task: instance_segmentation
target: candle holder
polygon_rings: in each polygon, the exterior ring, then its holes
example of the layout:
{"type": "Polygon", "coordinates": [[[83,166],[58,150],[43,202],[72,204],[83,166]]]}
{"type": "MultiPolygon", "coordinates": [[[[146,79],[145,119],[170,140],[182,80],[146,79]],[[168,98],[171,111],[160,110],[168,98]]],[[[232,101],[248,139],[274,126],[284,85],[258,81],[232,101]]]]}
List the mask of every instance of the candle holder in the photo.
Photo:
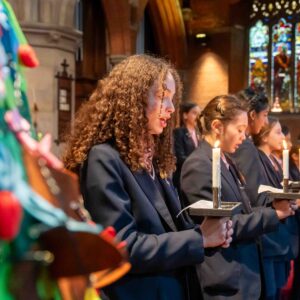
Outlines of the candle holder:
{"type": "Polygon", "coordinates": [[[289,187],[290,192],[297,193],[299,193],[300,191],[300,181],[292,181],[294,182],[290,182],[289,187]]]}
{"type": "Polygon", "coordinates": [[[220,191],[220,188],[216,187],[214,187],[212,188],[213,196],[213,208],[215,208],[216,209],[221,207],[220,191]]]}
{"type": "Polygon", "coordinates": [[[290,190],[286,191],[288,192],[270,192],[269,194],[271,199],[276,200],[293,200],[298,199],[300,198],[300,194],[298,190],[298,192],[294,192],[290,190]]]}
{"type": "Polygon", "coordinates": [[[236,214],[240,213],[242,209],[242,203],[238,202],[222,202],[219,208],[193,207],[194,206],[189,207],[189,213],[191,216],[212,217],[220,217],[218,218],[227,217],[231,217],[236,214]]]}
{"type": "Polygon", "coordinates": [[[283,181],[283,191],[284,193],[288,193],[289,191],[289,179],[288,178],[284,178],[283,181]]]}
{"type": "Polygon", "coordinates": [[[212,190],[213,193],[212,198],[212,207],[207,207],[204,203],[202,208],[201,205],[191,205],[189,208],[189,214],[192,216],[199,216],[206,217],[204,216],[217,217],[231,217],[235,214],[240,213],[242,209],[242,204],[239,202],[222,202],[221,199],[221,189],[217,187],[213,187],[212,190]]]}
{"type": "Polygon", "coordinates": [[[231,217],[235,214],[241,212],[242,208],[242,204],[239,202],[226,202],[222,203],[221,198],[221,150],[219,146],[221,141],[217,140],[212,151],[212,202],[210,201],[201,200],[193,204],[188,207],[190,215],[195,216],[199,216],[203,217],[207,216],[216,217],[231,217]]]}

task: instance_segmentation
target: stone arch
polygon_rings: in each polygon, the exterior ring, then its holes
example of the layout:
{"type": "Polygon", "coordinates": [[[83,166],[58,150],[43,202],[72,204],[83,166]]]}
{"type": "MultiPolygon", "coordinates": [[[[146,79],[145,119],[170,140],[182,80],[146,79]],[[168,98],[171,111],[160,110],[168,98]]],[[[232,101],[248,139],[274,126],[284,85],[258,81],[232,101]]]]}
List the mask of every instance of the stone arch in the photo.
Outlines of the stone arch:
{"type": "Polygon", "coordinates": [[[136,38],[138,30],[138,27],[143,16],[144,10],[148,0],[143,0],[139,1],[133,0],[130,1],[126,0],[113,1],[109,0],[103,0],[102,3],[104,12],[105,12],[108,35],[108,39],[110,51],[111,56],[126,56],[135,53],[136,42],[136,38]]]}
{"type": "Polygon", "coordinates": [[[185,63],[187,48],[186,36],[184,24],[179,1],[169,0],[150,0],[147,8],[149,11],[151,23],[153,27],[155,35],[158,40],[158,45],[160,50],[160,54],[169,58],[177,67],[182,68],[185,63]]]}
{"type": "Polygon", "coordinates": [[[120,0],[118,1],[104,0],[102,2],[106,17],[110,52],[111,56],[125,56],[135,53],[136,41],[138,27],[143,16],[146,5],[149,10],[151,21],[155,35],[158,40],[160,55],[167,56],[178,67],[183,67],[185,60],[187,44],[185,30],[179,1],[169,0],[152,0],[136,1],[120,0]]]}

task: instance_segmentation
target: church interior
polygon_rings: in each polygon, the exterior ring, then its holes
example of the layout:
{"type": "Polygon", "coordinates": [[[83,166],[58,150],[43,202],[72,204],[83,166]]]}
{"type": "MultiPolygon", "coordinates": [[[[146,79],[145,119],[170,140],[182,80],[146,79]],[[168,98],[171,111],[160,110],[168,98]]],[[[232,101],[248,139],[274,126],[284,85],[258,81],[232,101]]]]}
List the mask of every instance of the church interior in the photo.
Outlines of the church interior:
{"type": "MultiPolygon", "coordinates": [[[[29,129],[21,122],[19,113],[14,112],[7,117],[4,112],[15,107],[12,101],[2,106],[2,78],[5,74],[0,46],[0,177],[6,178],[0,186],[0,200],[14,201],[4,190],[13,190],[21,199],[25,214],[20,207],[15,207],[10,214],[1,213],[3,208],[0,201],[0,295],[0,300],[23,299],[45,299],[90,300],[103,299],[96,291],[116,281],[130,270],[126,249],[122,241],[114,240],[116,233],[111,226],[103,230],[87,216],[80,200],[73,204],[72,199],[81,199],[76,177],[62,167],[60,160],[66,145],[66,136],[72,132],[75,118],[80,107],[87,102],[99,80],[103,78],[117,65],[134,54],[148,54],[166,59],[177,69],[183,85],[182,102],[194,102],[202,109],[217,95],[235,94],[248,87],[267,96],[269,103],[269,115],[278,118],[282,126],[286,126],[291,134],[291,141],[300,153],[300,17],[300,1],[288,0],[0,0],[0,38],[9,60],[14,60],[14,49],[9,43],[27,44],[31,46],[38,60],[35,68],[24,68],[19,84],[17,76],[12,84],[3,80],[6,90],[12,89],[12,98],[27,105],[20,113],[34,128],[29,129]],[[47,231],[37,226],[32,226],[29,237],[21,231],[16,243],[14,242],[23,215],[23,230],[28,229],[28,224],[36,223],[32,218],[46,224],[51,230],[47,231]],[[70,218],[77,221],[73,224],[78,230],[70,238],[67,227],[57,226],[70,218]],[[36,193],[27,190],[19,193],[25,177],[36,193]],[[36,232],[41,232],[40,240],[47,250],[35,248],[36,232]],[[8,143],[13,159],[2,149],[1,142],[8,143]],[[15,234],[4,233],[1,226],[13,226],[15,234]],[[83,251],[90,247],[94,249],[89,254],[93,260],[92,266],[83,251]],[[14,30],[13,38],[7,34],[7,24],[14,30]],[[44,206],[38,205],[39,197],[47,199],[44,206]],[[77,254],[71,255],[74,242],[78,248],[77,254]],[[103,260],[97,256],[97,251],[109,257],[103,260]],[[44,270],[50,264],[50,280],[44,270]],[[29,218],[26,214],[37,207],[36,211],[29,218]],[[21,151],[16,141],[27,146],[21,151]],[[10,220],[15,217],[19,224],[12,225],[10,220]],[[38,261],[42,268],[37,268],[31,261],[38,261]],[[21,134],[31,131],[33,138],[21,134]],[[23,77],[26,82],[26,92],[23,88],[23,77]],[[53,209],[53,216],[44,214],[53,209]],[[53,277],[58,284],[58,290],[52,281],[53,277]],[[73,205],[72,209],[65,207],[65,203],[73,205]],[[77,266],[77,260],[82,260],[82,266],[77,266]],[[11,175],[7,170],[17,170],[11,175]],[[34,150],[32,155],[26,148],[34,150]],[[89,278],[81,275],[92,274],[89,278]],[[61,249],[60,244],[68,244],[61,249]],[[85,226],[76,224],[85,222],[85,226]]],[[[19,67],[13,67],[13,74],[19,72],[19,67]]],[[[274,299],[296,299],[283,297],[274,299]]]]}
{"type": "Polygon", "coordinates": [[[63,143],[62,133],[72,120],[77,109],[93,90],[98,79],[102,78],[113,66],[129,55],[140,53],[148,53],[164,57],[171,61],[179,71],[184,85],[184,101],[194,101],[202,107],[216,95],[237,92],[245,87],[253,85],[254,80],[263,82],[263,87],[270,99],[271,103],[275,103],[274,72],[274,58],[278,51],[277,46],[286,42],[290,58],[288,94],[283,102],[283,110],[276,114],[284,124],[290,128],[293,141],[297,141],[300,134],[297,123],[299,109],[297,55],[300,50],[297,18],[300,9],[298,1],[203,0],[127,1],[92,0],[88,1],[33,1],[10,1],[23,30],[30,44],[36,50],[40,63],[39,67],[25,72],[28,79],[28,97],[37,128],[41,133],[50,132],[55,140],[54,151],[58,154],[63,143]],[[68,86],[66,99],[67,105],[59,105],[60,84],[68,86]],[[283,19],[284,25],[280,25],[283,40],[288,37],[288,41],[274,41],[274,26],[278,26],[283,19]],[[255,68],[255,61],[262,56],[264,61],[261,67],[255,68]],[[264,46],[254,46],[254,41],[260,41],[264,46]],[[67,78],[66,84],[58,78],[67,78]],[[250,34],[256,30],[256,37],[250,34]],[[268,28],[258,28],[264,25],[268,28]]]}

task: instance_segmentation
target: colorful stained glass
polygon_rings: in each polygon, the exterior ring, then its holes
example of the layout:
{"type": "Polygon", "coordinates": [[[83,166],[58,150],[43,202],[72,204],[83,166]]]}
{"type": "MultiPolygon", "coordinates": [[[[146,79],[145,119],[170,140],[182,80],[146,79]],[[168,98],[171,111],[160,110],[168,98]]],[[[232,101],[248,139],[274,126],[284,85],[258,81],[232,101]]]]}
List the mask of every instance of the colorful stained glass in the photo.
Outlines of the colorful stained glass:
{"type": "Polygon", "coordinates": [[[249,85],[254,89],[260,91],[265,91],[267,86],[267,77],[268,59],[268,55],[269,33],[268,26],[264,25],[260,20],[250,30],[250,44],[249,59],[249,85]]]}
{"type": "Polygon", "coordinates": [[[295,111],[298,112],[299,112],[300,106],[300,23],[297,23],[295,29],[295,81],[294,88],[295,86],[294,95],[294,103],[295,111]]]}
{"type": "Polygon", "coordinates": [[[292,61],[291,57],[292,51],[292,24],[286,22],[286,20],[282,18],[278,23],[273,26],[272,35],[272,72],[271,76],[272,80],[272,93],[273,105],[272,110],[293,111],[291,76],[292,72],[292,61]]]}

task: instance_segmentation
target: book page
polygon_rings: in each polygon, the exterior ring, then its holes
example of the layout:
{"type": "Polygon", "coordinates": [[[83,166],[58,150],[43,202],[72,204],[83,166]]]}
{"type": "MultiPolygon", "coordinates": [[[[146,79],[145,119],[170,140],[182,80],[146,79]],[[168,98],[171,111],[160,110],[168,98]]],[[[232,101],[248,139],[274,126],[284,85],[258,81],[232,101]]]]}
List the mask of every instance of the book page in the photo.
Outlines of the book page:
{"type": "Polygon", "coordinates": [[[277,193],[283,193],[283,189],[279,189],[271,186],[264,185],[260,185],[258,189],[258,193],[268,192],[277,193]]]}
{"type": "Polygon", "coordinates": [[[184,211],[189,208],[200,209],[209,209],[213,208],[213,202],[208,200],[200,200],[184,208],[178,213],[176,217],[177,217],[184,211]]]}

